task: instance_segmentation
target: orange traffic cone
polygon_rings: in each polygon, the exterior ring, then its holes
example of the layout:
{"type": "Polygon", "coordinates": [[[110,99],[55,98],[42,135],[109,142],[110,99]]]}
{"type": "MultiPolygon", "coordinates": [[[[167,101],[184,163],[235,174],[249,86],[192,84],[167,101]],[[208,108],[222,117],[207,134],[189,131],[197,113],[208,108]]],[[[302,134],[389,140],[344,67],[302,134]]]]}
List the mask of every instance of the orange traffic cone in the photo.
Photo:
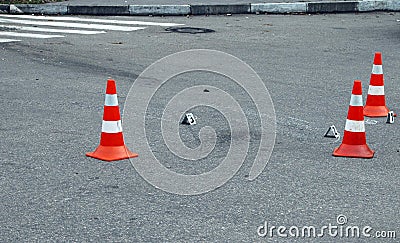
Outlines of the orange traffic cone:
{"type": "Polygon", "coordinates": [[[102,131],[100,140],[100,144],[94,152],[86,153],[86,156],[106,161],[112,161],[119,160],[136,157],[139,155],[131,152],[126,146],[124,142],[122,130],[121,121],[116,90],[116,85],[114,80],[108,80],[107,83],[105,101],[103,118],[102,127],[102,131]]]}
{"type": "Polygon", "coordinates": [[[389,110],[386,105],[384,87],[384,78],[382,66],[382,56],[380,52],[376,52],[374,58],[373,66],[371,75],[370,79],[370,83],[368,91],[368,94],[365,107],[364,108],[364,115],[371,117],[387,117],[389,110]]]}
{"type": "Polygon", "coordinates": [[[372,158],[374,155],[374,151],[370,149],[366,143],[366,137],[364,119],[363,112],[362,89],[361,80],[355,80],[354,83],[348,113],[345,128],[342,144],[334,150],[333,155],[336,156],[346,157],[363,158],[372,158]]]}

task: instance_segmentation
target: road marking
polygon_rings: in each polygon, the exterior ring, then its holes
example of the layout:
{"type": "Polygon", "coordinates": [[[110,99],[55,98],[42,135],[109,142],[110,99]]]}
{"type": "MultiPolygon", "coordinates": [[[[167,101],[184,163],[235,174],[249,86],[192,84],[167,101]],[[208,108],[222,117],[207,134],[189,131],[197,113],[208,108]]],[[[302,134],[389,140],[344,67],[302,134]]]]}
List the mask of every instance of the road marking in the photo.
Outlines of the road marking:
{"type": "Polygon", "coordinates": [[[104,30],[125,31],[133,31],[145,29],[147,27],[129,27],[113,25],[88,24],[76,23],[62,22],[42,21],[22,20],[16,19],[12,19],[0,18],[0,22],[3,23],[13,23],[30,25],[45,26],[52,26],[68,28],[73,28],[94,29],[104,30]]]}
{"type": "Polygon", "coordinates": [[[25,26],[9,25],[0,25],[0,28],[4,28],[12,30],[16,30],[31,31],[39,32],[58,33],[62,33],[79,34],[88,35],[97,34],[106,33],[106,31],[92,31],[86,30],[66,29],[52,29],[48,28],[32,27],[25,26]]]}
{"type": "Polygon", "coordinates": [[[82,22],[103,23],[114,24],[131,25],[135,25],[156,26],[164,26],[162,27],[178,26],[185,25],[183,24],[169,23],[157,22],[135,21],[118,20],[102,19],[89,19],[74,17],[60,17],[42,16],[20,15],[1,15],[1,17],[13,18],[28,19],[46,20],[59,21],[59,20],[64,21],[75,21],[82,22]]]}
{"type": "Polygon", "coordinates": [[[17,42],[22,40],[10,39],[1,39],[0,37],[0,43],[17,42]]]}
{"type": "MultiPolygon", "coordinates": [[[[49,33],[72,34],[90,35],[106,33],[106,31],[133,31],[146,29],[149,26],[179,26],[184,24],[167,23],[123,20],[107,19],[95,19],[75,17],[51,16],[18,15],[17,15],[0,15],[0,36],[6,36],[34,38],[47,38],[66,37],[63,35],[52,35],[49,33]],[[35,34],[35,32],[43,32],[43,34],[35,34]],[[136,26],[138,25],[145,25],[143,26],[136,26]]],[[[1,38],[0,43],[4,43],[16,41],[21,41],[16,39],[11,39],[1,38]]]]}
{"type": "Polygon", "coordinates": [[[27,33],[9,32],[4,32],[0,31],[0,36],[5,36],[20,37],[37,38],[45,39],[48,38],[58,38],[63,37],[65,36],[59,35],[53,35],[37,34],[27,33]]]}

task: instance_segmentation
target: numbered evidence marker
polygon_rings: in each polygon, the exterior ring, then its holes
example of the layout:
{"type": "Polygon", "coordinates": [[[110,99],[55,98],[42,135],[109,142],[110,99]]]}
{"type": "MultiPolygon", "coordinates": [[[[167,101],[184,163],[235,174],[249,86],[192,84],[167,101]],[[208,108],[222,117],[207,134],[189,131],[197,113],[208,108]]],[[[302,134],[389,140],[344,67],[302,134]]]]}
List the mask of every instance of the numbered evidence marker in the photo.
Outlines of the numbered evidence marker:
{"type": "Polygon", "coordinates": [[[197,124],[196,123],[196,121],[194,115],[191,113],[186,113],[184,118],[182,122],[182,124],[193,125],[197,124]]]}
{"type": "Polygon", "coordinates": [[[393,111],[390,111],[387,116],[387,120],[386,123],[393,124],[394,122],[394,116],[395,116],[393,111]]]}
{"type": "Polygon", "coordinates": [[[333,125],[331,126],[330,126],[328,130],[325,134],[324,137],[339,138],[340,136],[335,126],[333,125]]]}

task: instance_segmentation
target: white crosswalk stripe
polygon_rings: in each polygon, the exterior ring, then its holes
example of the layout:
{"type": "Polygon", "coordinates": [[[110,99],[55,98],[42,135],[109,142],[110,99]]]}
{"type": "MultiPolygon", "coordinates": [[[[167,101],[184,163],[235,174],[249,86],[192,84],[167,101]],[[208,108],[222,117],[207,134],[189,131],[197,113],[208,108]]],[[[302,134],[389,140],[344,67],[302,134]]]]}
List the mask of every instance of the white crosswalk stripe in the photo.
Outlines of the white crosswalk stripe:
{"type": "Polygon", "coordinates": [[[128,21],[122,20],[100,19],[89,19],[74,17],[62,17],[42,16],[20,15],[0,15],[2,17],[10,18],[31,19],[41,20],[54,21],[74,21],[85,22],[100,23],[130,25],[135,25],[156,26],[171,27],[176,26],[180,26],[184,24],[168,23],[149,22],[141,21],[128,21]]]}
{"type": "Polygon", "coordinates": [[[16,30],[30,31],[39,32],[58,33],[80,34],[85,35],[90,35],[97,34],[106,33],[106,31],[94,31],[86,30],[66,29],[55,29],[47,28],[31,27],[27,26],[7,25],[0,25],[0,28],[16,30]]]}
{"type": "Polygon", "coordinates": [[[4,39],[0,38],[0,43],[16,42],[20,41],[21,40],[9,39],[4,39]]]}
{"type": "Polygon", "coordinates": [[[55,35],[37,34],[27,33],[9,32],[5,32],[1,31],[0,34],[0,36],[4,36],[19,37],[23,37],[38,38],[42,39],[51,38],[58,38],[63,37],[65,36],[59,35],[55,35]]]}
{"type": "Polygon", "coordinates": [[[148,26],[159,26],[163,27],[172,26],[179,26],[184,24],[167,23],[125,20],[88,18],[59,16],[45,16],[23,15],[10,15],[0,14],[0,43],[5,43],[9,42],[22,41],[19,39],[15,39],[1,38],[4,36],[20,38],[61,38],[66,36],[60,34],[77,34],[86,35],[103,34],[109,31],[123,31],[128,32],[146,29],[148,26]],[[39,34],[36,32],[41,32],[44,34],[39,34]],[[50,33],[60,33],[58,34],[52,34],[50,33]]]}
{"type": "Polygon", "coordinates": [[[123,31],[133,31],[143,29],[146,27],[130,27],[114,25],[91,24],[75,23],[57,21],[51,22],[53,21],[45,21],[47,22],[42,21],[28,20],[10,19],[0,18],[0,22],[3,23],[13,23],[30,25],[41,26],[65,27],[68,28],[68,27],[73,28],[94,29],[104,30],[123,31]]]}

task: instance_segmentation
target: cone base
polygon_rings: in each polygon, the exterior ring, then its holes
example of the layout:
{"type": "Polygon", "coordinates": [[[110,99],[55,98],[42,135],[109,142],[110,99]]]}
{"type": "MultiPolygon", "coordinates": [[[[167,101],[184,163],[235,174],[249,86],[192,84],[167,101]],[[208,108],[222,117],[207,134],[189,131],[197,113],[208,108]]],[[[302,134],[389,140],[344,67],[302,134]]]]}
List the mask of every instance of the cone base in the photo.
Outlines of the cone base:
{"type": "Polygon", "coordinates": [[[131,152],[125,145],[119,146],[107,146],[99,145],[95,151],[93,152],[86,153],[86,156],[105,161],[114,161],[126,159],[131,158],[138,157],[138,154],[131,152]]]}
{"type": "Polygon", "coordinates": [[[369,148],[367,144],[361,145],[355,145],[341,144],[339,147],[334,150],[333,155],[333,156],[342,157],[361,158],[373,158],[375,152],[369,148]]]}
{"type": "Polygon", "coordinates": [[[364,109],[364,116],[373,117],[387,117],[388,114],[390,110],[385,106],[365,106],[364,109]]]}

